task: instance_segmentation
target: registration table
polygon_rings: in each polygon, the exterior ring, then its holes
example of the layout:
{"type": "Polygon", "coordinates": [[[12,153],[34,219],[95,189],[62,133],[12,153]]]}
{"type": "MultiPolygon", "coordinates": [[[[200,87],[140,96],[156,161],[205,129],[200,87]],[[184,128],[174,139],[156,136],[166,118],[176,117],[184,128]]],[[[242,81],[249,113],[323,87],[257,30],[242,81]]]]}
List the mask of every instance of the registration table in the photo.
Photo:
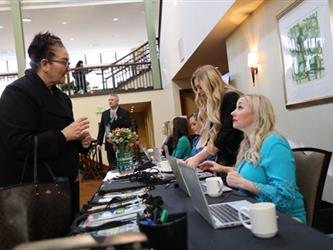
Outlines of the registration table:
{"type": "MultiPolygon", "coordinates": [[[[261,250],[273,249],[296,250],[302,250],[306,249],[313,250],[325,249],[329,250],[333,250],[333,239],[328,238],[323,234],[316,230],[308,226],[298,222],[291,218],[283,214],[279,214],[278,222],[279,234],[273,238],[267,239],[256,238],[251,232],[242,226],[223,229],[213,229],[206,221],[194,208],[190,199],[178,188],[173,183],[169,186],[156,186],[155,190],[150,193],[155,196],[161,196],[164,202],[164,206],[169,213],[187,212],[188,228],[188,250],[206,250],[221,249],[226,250],[230,249],[261,250]]],[[[231,193],[224,193],[220,198],[213,198],[207,197],[208,203],[214,203],[244,199],[247,198],[237,191],[231,193]]]]}

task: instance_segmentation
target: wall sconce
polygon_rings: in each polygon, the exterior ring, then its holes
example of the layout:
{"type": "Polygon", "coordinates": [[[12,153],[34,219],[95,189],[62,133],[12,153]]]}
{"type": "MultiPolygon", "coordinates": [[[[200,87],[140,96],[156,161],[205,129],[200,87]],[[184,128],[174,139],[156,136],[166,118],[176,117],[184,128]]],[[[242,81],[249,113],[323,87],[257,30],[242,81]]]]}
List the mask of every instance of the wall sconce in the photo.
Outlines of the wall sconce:
{"type": "Polygon", "coordinates": [[[253,86],[255,86],[255,74],[259,73],[258,72],[258,62],[257,53],[255,52],[249,52],[248,57],[248,66],[251,70],[251,74],[252,78],[253,86]]]}

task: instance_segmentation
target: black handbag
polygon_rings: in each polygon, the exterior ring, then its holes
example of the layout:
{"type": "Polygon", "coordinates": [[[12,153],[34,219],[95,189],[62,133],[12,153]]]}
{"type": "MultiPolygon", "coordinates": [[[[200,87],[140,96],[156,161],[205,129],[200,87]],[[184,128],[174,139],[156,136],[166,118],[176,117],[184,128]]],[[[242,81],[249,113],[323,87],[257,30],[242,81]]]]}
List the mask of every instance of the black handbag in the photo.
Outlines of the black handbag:
{"type": "MultiPolygon", "coordinates": [[[[0,249],[10,249],[18,243],[65,236],[67,234],[72,221],[71,196],[69,183],[67,178],[56,179],[50,167],[45,164],[49,172],[53,179],[51,183],[39,183],[37,169],[37,155],[38,141],[35,135],[34,142],[33,169],[33,183],[22,184],[22,182],[18,185],[7,187],[0,189],[0,214],[1,218],[0,227],[0,249]]],[[[24,173],[24,166],[22,177],[24,173]]]]}

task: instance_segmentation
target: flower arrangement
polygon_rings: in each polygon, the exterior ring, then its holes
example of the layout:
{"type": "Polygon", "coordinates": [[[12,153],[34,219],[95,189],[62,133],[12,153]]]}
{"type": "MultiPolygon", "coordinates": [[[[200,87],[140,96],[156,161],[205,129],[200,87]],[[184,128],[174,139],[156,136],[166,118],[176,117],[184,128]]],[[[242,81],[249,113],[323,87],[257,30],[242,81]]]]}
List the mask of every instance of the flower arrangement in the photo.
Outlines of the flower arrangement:
{"type": "Polygon", "coordinates": [[[131,151],[134,147],[134,146],[138,145],[139,141],[138,140],[138,136],[136,132],[132,132],[129,128],[115,128],[109,135],[108,142],[110,142],[113,146],[115,150],[118,150],[123,152],[127,152],[131,151]]]}

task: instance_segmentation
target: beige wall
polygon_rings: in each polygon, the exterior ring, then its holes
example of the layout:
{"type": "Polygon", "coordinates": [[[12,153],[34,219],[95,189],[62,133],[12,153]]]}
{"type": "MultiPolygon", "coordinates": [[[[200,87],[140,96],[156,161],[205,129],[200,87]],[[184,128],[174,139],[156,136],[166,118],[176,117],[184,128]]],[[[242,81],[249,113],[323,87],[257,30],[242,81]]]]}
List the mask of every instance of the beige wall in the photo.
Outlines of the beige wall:
{"type": "MultiPolygon", "coordinates": [[[[328,150],[333,152],[333,118],[332,116],[333,104],[329,104],[314,106],[292,110],[287,110],[285,107],[282,72],[282,64],[276,15],[282,10],[289,5],[289,1],[282,1],[270,0],[261,5],[227,40],[227,48],[230,74],[235,86],[245,93],[258,93],[266,95],[272,101],[275,111],[277,119],[277,127],[289,138],[296,143],[308,146],[316,147],[328,150]],[[258,52],[259,71],[255,88],[252,85],[250,71],[247,66],[247,54],[252,48],[256,48],[258,52]]],[[[324,198],[333,201],[333,180],[329,177],[326,183],[324,194],[324,198]]],[[[331,165],[329,175],[333,176],[333,169],[331,165]]]]}

